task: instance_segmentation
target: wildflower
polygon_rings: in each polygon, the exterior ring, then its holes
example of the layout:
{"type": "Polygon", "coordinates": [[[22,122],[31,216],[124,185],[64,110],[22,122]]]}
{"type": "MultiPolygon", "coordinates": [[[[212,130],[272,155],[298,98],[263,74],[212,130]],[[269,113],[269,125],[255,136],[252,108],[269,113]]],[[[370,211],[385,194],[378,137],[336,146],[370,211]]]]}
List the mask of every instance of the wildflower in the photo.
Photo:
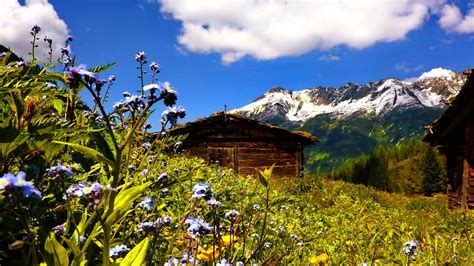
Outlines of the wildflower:
{"type": "Polygon", "coordinates": [[[4,57],[8,54],[6,52],[2,52],[1,54],[0,52],[0,57],[4,57]]]}
{"type": "Polygon", "coordinates": [[[83,64],[82,64],[77,67],[69,67],[68,71],[66,73],[66,82],[69,86],[76,87],[79,83],[82,78],[85,77],[87,82],[91,83],[94,82],[97,78],[97,74],[86,70],[87,66],[83,64]]]}
{"type": "Polygon", "coordinates": [[[200,200],[204,198],[205,200],[209,200],[211,197],[212,192],[210,183],[206,183],[202,184],[200,183],[196,183],[198,184],[195,184],[192,190],[192,198],[195,199],[200,200]]]}
{"type": "Polygon", "coordinates": [[[81,236],[79,237],[75,236],[74,240],[77,242],[80,242],[78,243],[83,244],[86,240],[87,239],[83,236],[81,236]]]}
{"type": "Polygon", "coordinates": [[[159,225],[163,225],[167,226],[171,224],[172,220],[172,217],[169,215],[167,215],[162,218],[159,218],[154,222],[159,225]]]}
{"type": "Polygon", "coordinates": [[[253,207],[255,210],[260,210],[261,208],[262,207],[258,204],[254,204],[253,207]]]}
{"type": "Polygon", "coordinates": [[[102,193],[105,188],[105,187],[101,185],[97,182],[93,182],[90,187],[84,189],[84,193],[91,204],[93,204],[93,207],[96,208],[99,204],[103,193],[102,193]]]}
{"type": "Polygon", "coordinates": [[[146,232],[150,232],[159,228],[159,224],[158,224],[155,222],[144,222],[140,224],[139,224],[137,229],[136,231],[137,233],[146,232]]]}
{"type": "Polygon", "coordinates": [[[222,243],[223,243],[225,247],[229,247],[231,243],[231,239],[233,243],[234,242],[235,242],[239,239],[238,236],[232,234],[229,234],[221,236],[222,243]]]}
{"type": "Polygon", "coordinates": [[[141,51],[139,52],[137,52],[135,56],[135,60],[141,63],[145,64],[146,62],[146,56],[145,52],[141,51]]]}
{"type": "Polygon", "coordinates": [[[130,250],[127,246],[123,244],[119,244],[114,247],[109,249],[109,256],[112,257],[117,257],[125,254],[129,252],[130,250]]]}
{"type": "Polygon", "coordinates": [[[73,174],[70,167],[66,166],[61,165],[63,164],[58,163],[57,166],[52,166],[52,167],[47,169],[48,173],[48,175],[52,177],[53,180],[60,177],[61,176],[69,177],[73,174]]]}
{"type": "Polygon", "coordinates": [[[217,207],[222,207],[222,206],[221,202],[218,201],[213,198],[209,199],[206,203],[211,209],[213,209],[217,207]]]}
{"type": "Polygon", "coordinates": [[[250,236],[253,238],[257,239],[259,236],[259,234],[255,233],[254,233],[250,236]]]}
{"type": "Polygon", "coordinates": [[[37,26],[39,25],[34,25],[31,29],[31,34],[34,35],[38,34],[41,30],[41,27],[37,26]]]}
{"type": "Polygon", "coordinates": [[[164,104],[167,106],[171,106],[175,104],[177,99],[177,93],[169,82],[165,82],[161,85],[165,88],[161,91],[160,98],[164,98],[164,104]]]}
{"type": "Polygon", "coordinates": [[[163,188],[162,191],[163,194],[168,194],[170,192],[168,188],[163,188]]]}
{"type": "Polygon", "coordinates": [[[160,92],[162,88],[163,87],[158,84],[156,84],[152,83],[152,84],[147,85],[143,87],[143,91],[150,91],[152,95],[153,94],[156,90],[160,90],[160,92]]]}
{"type": "Polygon", "coordinates": [[[169,179],[169,175],[167,173],[163,173],[159,175],[157,179],[157,180],[159,183],[164,182],[168,179],[169,179]]]}
{"type": "Polygon", "coordinates": [[[143,126],[143,129],[146,130],[153,128],[152,127],[152,125],[150,123],[146,122],[145,122],[143,126]]]}
{"type": "Polygon", "coordinates": [[[227,219],[229,219],[234,220],[240,216],[240,213],[234,209],[231,210],[226,213],[225,213],[224,217],[227,219]]]}
{"type": "Polygon", "coordinates": [[[159,70],[160,66],[159,64],[153,61],[153,63],[152,61],[150,65],[149,65],[151,70],[154,71],[155,71],[159,70]]]}
{"type": "Polygon", "coordinates": [[[89,186],[83,182],[80,182],[76,185],[71,185],[66,191],[67,195],[70,197],[81,197],[85,196],[93,208],[97,208],[100,202],[103,192],[106,188],[106,187],[96,182],[93,183],[89,186]]]}
{"type": "Polygon", "coordinates": [[[111,83],[112,82],[116,80],[116,76],[112,75],[108,77],[108,79],[111,83]]]}
{"type": "Polygon", "coordinates": [[[46,82],[45,84],[47,88],[52,89],[53,88],[57,88],[57,86],[53,83],[49,82],[46,82]]]}
{"type": "Polygon", "coordinates": [[[285,230],[285,227],[283,226],[279,226],[278,229],[282,232],[286,231],[285,230]]]}
{"type": "Polygon", "coordinates": [[[152,197],[148,196],[146,196],[143,200],[143,201],[138,204],[138,207],[142,208],[149,211],[149,210],[153,209],[154,205],[154,201],[152,197]]]}
{"type": "Polygon", "coordinates": [[[176,107],[169,107],[164,111],[162,112],[162,116],[164,117],[173,124],[176,124],[178,118],[184,118],[186,114],[186,112],[184,108],[180,106],[176,107]]]}
{"type": "Polygon", "coordinates": [[[65,229],[64,225],[60,224],[62,225],[58,225],[54,227],[53,226],[53,230],[56,235],[56,236],[60,236],[64,235],[65,231],[65,229]]]}
{"type": "Polygon", "coordinates": [[[271,247],[271,243],[269,242],[265,242],[264,245],[265,248],[270,248],[271,247]]]}
{"type": "Polygon", "coordinates": [[[148,170],[147,169],[143,169],[140,173],[141,176],[145,176],[148,172],[148,170]]]}
{"type": "MultiPolygon", "coordinates": [[[[186,265],[186,263],[194,264],[195,260],[194,256],[188,254],[188,252],[184,252],[182,255],[181,260],[182,265],[186,265]]],[[[200,263],[196,264],[199,265],[199,264],[200,263]]]]}
{"type": "Polygon", "coordinates": [[[84,182],[80,182],[76,185],[71,185],[66,191],[66,192],[69,197],[81,197],[84,195],[84,191],[83,191],[87,186],[84,182]]]}
{"type": "Polygon", "coordinates": [[[33,182],[29,181],[26,181],[26,172],[20,171],[16,176],[11,173],[7,173],[3,175],[0,179],[0,189],[5,191],[10,194],[14,194],[17,190],[22,192],[23,197],[28,198],[34,198],[40,200],[41,198],[41,192],[35,188],[33,182]]]}
{"type": "Polygon", "coordinates": [[[207,248],[199,247],[197,253],[196,258],[203,261],[208,261],[216,259],[219,255],[219,250],[218,248],[214,246],[211,246],[207,248]]]}
{"type": "Polygon", "coordinates": [[[16,61],[16,66],[19,67],[24,67],[28,66],[28,63],[24,61],[16,61]]]}
{"type": "Polygon", "coordinates": [[[69,56],[69,49],[67,47],[64,47],[60,48],[60,50],[61,54],[65,56],[69,56]]]}
{"type": "Polygon", "coordinates": [[[52,45],[52,39],[47,37],[46,35],[44,38],[44,41],[48,43],[48,45],[52,45]]]}
{"type": "Polygon", "coordinates": [[[155,162],[156,158],[156,155],[150,155],[149,158],[148,163],[150,163],[150,164],[155,162]]]}
{"type": "Polygon", "coordinates": [[[403,247],[401,252],[404,253],[409,256],[413,259],[415,259],[417,254],[418,255],[421,254],[421,251],[417,250],[417,248],[419,244],[419,242],[414,240],[411,240],[403,244],[403,247]]]}
{"type": "Polygon", "coordinates": [[[151,143],[150,142],[146,142],[142,144],[141,147],[147,150],[150,149],[151,145],[151,143]]]}
{"type": "Polygon", "coordinates": [[[321,255],[316,256],[312,256],[309,261],[312,264],[327,264],[328,260],[329,262],[329,258],[328,254],[324,253],[319,254],[321,255]]]}
{"type": "Polygon", "coordinates": [[[176,258],[171,258],[163,265],[166,266],[178,266],[180,261],[176,258]]]}
{"type": "Polygon", "coordinates": [[[9,173],[5,173],[0,179],[0,189],[3,190],[7,188],[12,185],[13,185],[14,179],[16,178],[13,174],[9,173]]]}
{"type": "Polygon", "coordinates": [[[131,171],[137,170],[135,169],[138,168],[134,165],[129,165],[128,169],[131,171]]]}
{"type": "Polygon", "coordinates": [[[296,234],[292,234],[291,233],[290,238],[295,239],[299,238],[298,237],[296,234]]]}
{"type": "Polygon", "coordinates": [[[208,233],[212,230],[209,224],[200,218],[198,218],[188,217],[185,221],[184,223],[187,227],[187,232],[191,233],[193,238],[197,235],[199,234],[203,235],[208,233]]]}
{"type": "Polygon", "coordinates": [[[299,248],[300,247],[304,246],[304,243],[303,242],[299,242],[296,244],[299,248]]]}
{"type": "Polygon", "coordinates": [[[67,38],[68,43],[69,42],[73,41],[73,38],[70,34],[67,38]]]}
{"type": "Polygon", "coordinates": [[[130,97],[131,94],[127,91],[126,91],[122,93],[123,97],[130,97]]]}
{"type": "Polygon", "coordinates": [[[232,264],[228,262],[224,257],[222,260],[216,263],[216,266],[232,266],[232,264]]]}
{"type": "Polygon", "coordinates": [[[69,57],[65,57],[62,61],[62,64],[67,68],[71,65],[72,61],[73,60],[69,57]]]}

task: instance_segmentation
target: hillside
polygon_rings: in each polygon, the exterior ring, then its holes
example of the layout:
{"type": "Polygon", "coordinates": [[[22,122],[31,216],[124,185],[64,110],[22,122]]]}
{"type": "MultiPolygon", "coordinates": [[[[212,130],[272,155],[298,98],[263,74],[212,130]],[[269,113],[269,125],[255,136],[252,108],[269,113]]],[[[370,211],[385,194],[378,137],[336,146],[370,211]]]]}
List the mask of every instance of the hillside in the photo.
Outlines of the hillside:
{"type": "Polygon", "coordinates": [[[306,148],[307,167],[312,171],[325,171],[339,165],[347,159],[371,151],[378,145],[392,145],[409,139],[418,137],[425,133],[423,127],[439,117],[446,108],[446,104],[449,98],[455,96],[464,82],[464,75],[444,69],[438,68],[422,74],[419,78],[408,80],[401,80],[394,78],[389,78],[364,84],[349,83],[340,87],[317,87],[294,91],[279,87],[271,89],[251,103],[247,105],[231,111],[254,118],[273,123],[295,130],[307,130],[320,139],[322,143],[306,148]]]}

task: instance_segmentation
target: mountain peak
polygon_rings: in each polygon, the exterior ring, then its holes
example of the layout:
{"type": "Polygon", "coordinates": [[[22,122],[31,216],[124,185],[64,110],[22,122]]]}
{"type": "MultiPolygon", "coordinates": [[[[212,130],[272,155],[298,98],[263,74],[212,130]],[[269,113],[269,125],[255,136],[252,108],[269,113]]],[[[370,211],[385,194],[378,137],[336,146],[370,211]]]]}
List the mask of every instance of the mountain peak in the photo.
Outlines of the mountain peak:
{"type": "Polygon", "coordinates": [[[361,115],[371,117],[376,117],[389,115],[394,111],[398,110],[423,109],[427,108],[441,109],[446,108],[443,99],[449,96],[457,94],[464,81],[462,75],[443,68],[436,68],[422,74],[419,79],[412,81],[405,81],[395,78],[389,78],[360,85],[356,83],[348,83],[338,88],[331,88],[315,87],[302,90],[294,91],[279,87],[274,87],[251,103],[241,108],[232,111],[259,119],[285,121],[302,125],[313,118],[320,115],[327,115],[336,119],[361,115]]]}

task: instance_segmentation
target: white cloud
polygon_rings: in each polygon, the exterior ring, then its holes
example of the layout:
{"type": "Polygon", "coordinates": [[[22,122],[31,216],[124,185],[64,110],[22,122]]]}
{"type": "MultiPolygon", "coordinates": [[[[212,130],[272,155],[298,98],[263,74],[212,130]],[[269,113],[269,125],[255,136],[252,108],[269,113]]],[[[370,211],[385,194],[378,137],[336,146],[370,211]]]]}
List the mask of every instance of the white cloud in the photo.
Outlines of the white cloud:
{"type": "Polygon", "coordinates": [[[447,31],[459,33],[463,34],[468,33],[474,33],[474,7],[470,7],[465,16],[462,14],[460,9],[456,5],[452,4],[447,4],[443,6],[441,12],[441,16],[439,22],[440,26],[447,31]]]}
{"type": "Polygon", "coordinates": [[[266,60],[286,56],[293,56],[303,54],[312,50],[325,50],[340,45],[345,45],[352,48],[361,49],[371,46],[378,42],[391,42],[404,39],[409,32],[418,28],[424,23],[431,13],[437,13],[446,0],[366,0],[362,1],[344,0],[287,1],[283,0],[202,0],[198,1],[188,0],[160,0],[162,13],[182,22],[182,31],[178,39],[179,44],[194,52],[205,53],[215,52],[221,54],[223,63],[229,64],[239,60],[245,56],[251,56],[260,60],[266,60]]]}
{"type": "Polygon", "coordinates": [[[328,62],[335,61],[339,61],[340,59],[340,57],[336,55],[332,54],[324,54],[318,58],[320,59],[318,60],[328,62]]]}
{"type": "Polygon", "coordinates": [[[422,73],[419,77],[418,80],[431,79],[429,78],[440,77],[447,77],[451,76],[454,72],[450,70],[442,68],[434,68],[427,72],[422,73]]]}
{"type": "Polygon", "coordinates": [[[34,25],[40,26],[42,30],[39,34],[40,39],[38,42],[38,47],[35,52],[38,58],[44,61],[48,52],[48,46],[43,40],[44,36],[53,39],[53,51],[58,55],[59,51],[68,35],[68,30],[67,26],[63,20],[59,18],[53,6],[46,0],[26,0],[25,5],[21,5],[18,0],[1,0],[2,6],[0,9],[0,44],[4,45],[25,59],[30,60],[31,56],[27,54],[31,51],[31,43],[32,37],[29,32],[34,25]]]}
{"type": "Polygon", "coordinates": [[[422,64],[416,66],[412,66],[406,63],[399,63],[395,65],[395,69],[399,71],[401,71],[405,73],[415,72],[420,70],[424,67],[423,66],[422,64]]]}

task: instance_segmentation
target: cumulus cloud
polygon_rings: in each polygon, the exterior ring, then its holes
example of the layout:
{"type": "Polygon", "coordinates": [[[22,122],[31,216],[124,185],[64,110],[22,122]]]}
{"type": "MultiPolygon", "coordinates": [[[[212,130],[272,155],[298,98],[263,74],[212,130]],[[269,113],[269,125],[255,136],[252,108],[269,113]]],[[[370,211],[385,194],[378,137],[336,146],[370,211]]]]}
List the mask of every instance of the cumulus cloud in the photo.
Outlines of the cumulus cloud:
{"type": "Polygon", "coordinates": [[[464,34],[467,33],[474,33],[474,7],[472,7],[468,10],[466,15],[464,17],[461,11],[456,5],[452,4],[447,4],[443,6],[441,12],[441,16],[439,22],[440,26],[444,29],[448,31],[464,34]]]}
{"type": "Polygon", "coordinates": [[[26,0],[24,6],[17,0],[1,0],[2,6],[0,9],[0,44],[4,45],[25,59],[31,59],[28,54],[31,50],[31,43],[32,37],[29,32],[34,25],[39,25],[42,29],[39,35],[40,39],[38,42],[39,47],[36,50],[37,58],[44,61],[48,52],[48,46],[43,40],[44,36],[53,39],[53,47],[54,51],[59,51],[68,35],[68,29],[66,24],[58,15],[51,4],[46,0],[26,0]]]}
{"type": "Polygon", "coordinates": [[[318,58],[320,59],[318,60],[328,62],[335,61],[339,61],[340,59],[340,57],[336,55],[332,54],[324,54],[318,58]]]}
{"type": "Polygon", "coordinates": [[[438,77],[447,77],[451,76],[454,72],[450,70],[442,68],[438,67],[440,68],[435,68],[430,70],[430,71],[422,73],[419,77],[418,80],[422,80],[427,79],[438,77]]]}
{"type": "Polygon", "coordinates": [[[346,0],[291,1],[281,0],[215,0],[160,0],[162,13],[182,22],[182,31],[178,39],[179,44],[191,51],[202,53],[220,52],[223,63],[229,64],[239,60],[245,56],[250,56],[260,60],[266,60],[286,56],[295,56],[314,50],[326,50],[336,46],[343,45],[357,49],[362,49],[373,45],[378,42],[391,42],[404,39],[409,32],[418,28],[424,23],[431,13],[437,12],[446,0],[366,0],[362,1],[346,0]]]}

